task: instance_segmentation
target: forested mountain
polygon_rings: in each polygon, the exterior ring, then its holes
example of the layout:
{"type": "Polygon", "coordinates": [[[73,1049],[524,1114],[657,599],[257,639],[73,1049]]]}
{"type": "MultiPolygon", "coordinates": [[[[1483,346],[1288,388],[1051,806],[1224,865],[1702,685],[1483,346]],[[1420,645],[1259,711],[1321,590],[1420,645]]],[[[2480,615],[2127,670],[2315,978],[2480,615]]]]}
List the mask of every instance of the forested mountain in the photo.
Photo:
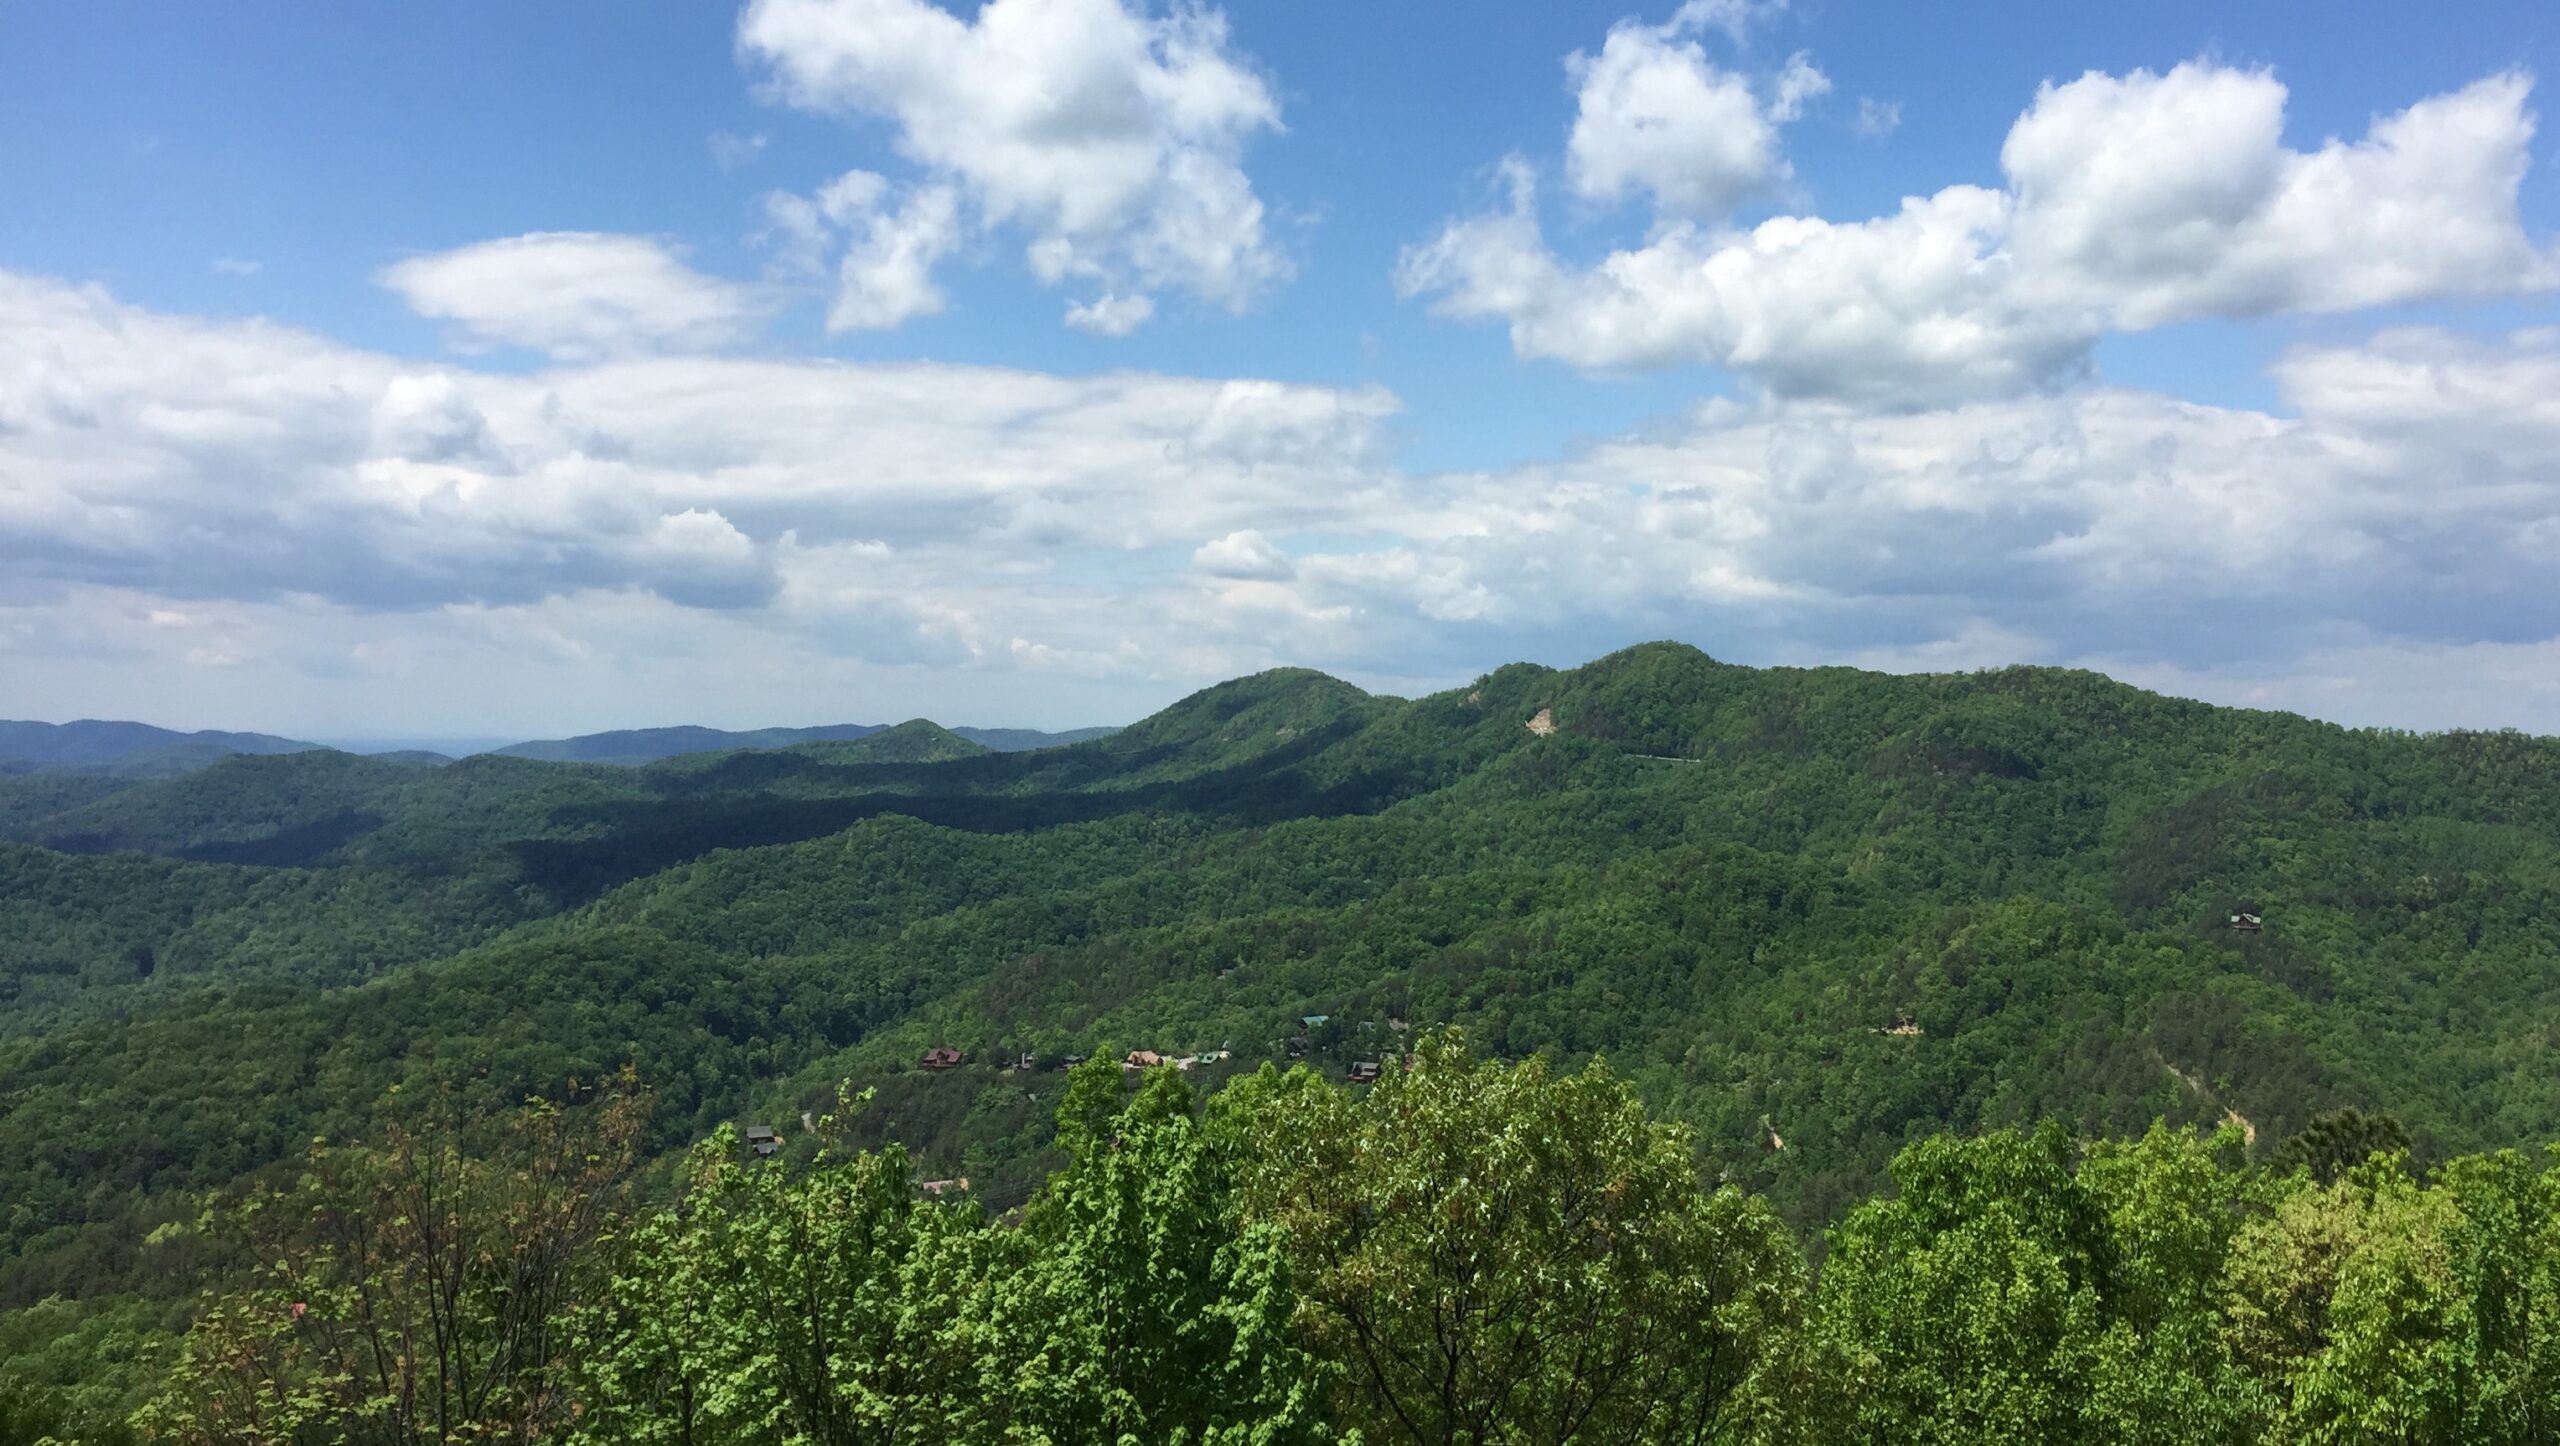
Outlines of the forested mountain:
{"type": "Polygon", "coordinates": [[[234,754],[272,754],[305,751],[321,746],[270,735],[209,730],[185,733],[132,722],[81,720],[63,724],[0,720],[0,774],[72,770],[151,775],[180,772],[234,754]]]}
{"type": "MultiPolygon", "coordinates": [[[[611,731],[562,739],[521,742],[492,751],[507,756],[542,760],[640,765],[682,755],[748,749],[777,749],[812,743],[859,740],[888,730],[891,725],[841,724],[812,727],[729,731],[691,726],[611,731]]],[[[1109,734],[1110,728],[1090,728],[1051,733],[1027,729],[962,727],[946,730],[958,737],[996,751],[1019,751],[1065,745],[1109,734]]]]}
{"type": "MultiPolygon", "coordinates": [[[[237,755],[268,755],[323,750],[329,746],[264,734],[208,730],[186,733],[134,722],[82,720],[64,724],[0,720],[0,778],[40,773],[130,778],[162,777],[188,772],[237,755]]],[[[735,731],[690,727],[620,730],[563,739],[527,741],[487,750],[502,756],[550,761],[640,765],[685,755],[857,740],[923,726],[987,750],[1009,752],[1056,747],[1109,735],[1113,728],[1086,728],[1053,733],[1030,729],[961,727],[946,730],[919,720],[903,725],[855,724],[735,731]]],[[[420,748],[406,747],[363,755],[387,762],[439,765],[451,761],[450,755],[420,748]]]]}
{"type": "Polygon", "coordinates": [[[874,1092],[844,1123],[846,1149],[886,1147],[1007,1207],[1076,1154],[1056,1122],[1067,1057],[1143,1050],[1190,1060],[1199,1087],[1298,1057],[1336,1080],[1451,1025],[1483,1056],[1573,1068],[1604,1054],[1646,1107],[1691,1129],[1679,1149],[1706,1181],[1746,1191],[1807,1243],[1888,1186],[1892,1160],[1938,1135],[2048,1125],[2090,1137],[2229,1125],[2233,1160],[2268,1165],[2356,1119],[2430,1163],[2560,1136],[2560,741],[2509,734],[2375,733],[2158,697],[2091,674],[2030,668],[1937,677],[1734,667],[1666,643],[1563,671],[1514,664],[1449,693],[1398,701],[1296,670],[1216,686],[1105,739],[1002,753],[921,722],[853,738],[613,767],[485,756],[427,769],[327,752],[230,758],[181,776],[132,782],[1,780],[0,987],[0,1301],[178,1299],[210,1267],[178,1238],[205,1193],[278,1178],[314,1139],[374,1138],[394,1124],[494,1118],[531,1096],[575,1108],[626,1067],[649,1093],[630,1129],[638,1179],[672,1190],[665,1163],[727,1121],[792,1122],[830,1112],[841,1082],[874,1092]],[[918,1070],[927,1048],[960,1050],[957,1068],[918,1070]]]}

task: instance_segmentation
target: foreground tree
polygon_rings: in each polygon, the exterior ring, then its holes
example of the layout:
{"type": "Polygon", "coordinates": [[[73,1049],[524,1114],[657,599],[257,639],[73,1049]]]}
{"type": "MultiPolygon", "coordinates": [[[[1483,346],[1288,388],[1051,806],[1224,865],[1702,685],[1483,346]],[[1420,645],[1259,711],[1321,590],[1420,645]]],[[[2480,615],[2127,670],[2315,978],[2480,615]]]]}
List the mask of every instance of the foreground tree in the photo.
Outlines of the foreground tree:
{"type": "Polygon", "coordinates": [[[2398,1155],[2382,1155],[2349,1169],[2335,1185],[2299,1184],[2237,1239],[2228,1271],[2227,1329],[2235,1352],[2272,1404],[2269,1440],[2279,1442],[2520,1443],[2560,1440],[2560,1175],[2534,1171],[2520,1154],[2508,1152],[2450,1162],[2433,1188],[2421,1188],[2398,1155]]]}
{"type": "Polygon", "coordinates": [[[1276,1231],[1241,1227],[1230,1205],[1231,1158],[1204,1137],[1178,1074],[1160,1072],[1127,1108],[1119,1065],[1105,1058],[1076,1074],[1060,1122],[1069,1160],[1013,1229],[990,1225],[974,1203],[918,1201],[904,1150],[821,1154],[807,1169],[745,1158],[727,1129],[696,1151],[684,1201],[643,1221],[623,1243],[610,1292],[585,1314],[575,1371],[583,1404],[575,1439],[596,1443],[822,1443],[826,1446],[938,1446],[966,1442],[1179,1442],[1202,1446],[1286,1446],[1323,1436],[1321,1366],[1289,1336],[1291,1301],[1276,1231]]]}
{"type": "Polygon", "coordinates": [[[1998,1443],[2098,1440],[2165,1445],[2253,1440],[2258,1418],[2248,1383],[2238,1377],[2217,1327],[2221,1272],[2244,1205],[2245,1180],[2218,1163],[2216,1142],[2157,1128],[2139,1142],[2082,1149],[2057,1127],[2026,1135],[2006,1131],[1975,1139],[1936,1137],[1906,1148],[1892,1165],[1896,1194],[1860,1207],[1832,1234],[1798,1397],[1801,1418],[1818,1440],[1879,1442],[1998,1443]]]}
{"type": "Polygon", "coordinates": [[[744,1160],[735,1131],[724,1127],[694,1152],[685,1200],[642,1221],[620,1242],[611,1284],[580,1318],[573,1372],[581,1405],[573,1440],[597,1443],[869,1443],[996,1438],[1002,1427],[1001,1381],[982,1378],[971,1321],[982,1279],[1018,1270],[1016,1240],[983,1228],[974,1208],[917,1202],[903,1149],[821,1158],[812,1169],[793,1175],[779,1161],[744,1160]]]}
{"type": "Polygon", "coordinates": [[[1475,1059],[1453,1035],[1423,1042],[1408,1071],[1392,1070],[1363,1097],[1354,1097],[1305,1070],[1266,1071],[1219,1096],[1214,1111],[1224,1136],[1251,1150],[1242,1191],[1251,1214],[1280,1228],[1296,1273],[1301,1329],[1342,1368],[1341,1414],[1370,1440],[1427,1443],[1692,1443],[1738,1439],[1762,1421],[1770,1404],[1763,1386],[1801,1299],[1803,1268],[1788,1236],[1765,1204],[1730,1190],[1703,1191],[1683,1132],[1651,1121],[1605,1065],[1559,1079],[1538,1059],[1514,1066],[1475,1059]]]}
{"type": "Polygon", "coordinates": [[[1294,1298],[1280,1229],[1240,1218],[1233,1187],[1243,1151],[1232,1137],[1214,1139],[1195,1115],[1193,1094],[1178,1071],[1155,1069],[1125,1109],[1120,1065],[1099,1057],[1076,1070],[1060,1115],[1060,1142],[1071,1160],[1024,1213],[1029,1268],[1005,1290],[1001,1314],[1034,1348],[1021,1415],[1028,1439],[1199,1443],[1203,1446],[1271,1446],[1326,1438],[1325,1366],[1291,1334],[1294,1298]]]}
{"type": "Polygon", "coordinates": [[[200,1307],[164,1393],[136,1417],[147,1437],[170,1442],[249,1446],[326,1440],[398,1446],[459,1440],[528,1442],[553,1438],[568,1410],[553,1373],[565,1319],[591,1282],[595,1243],[621,1207],[650,1100],[627,1075],[599,1101],[568,1110],[543,1100],[525,1105],[486,1154],[466,1151],[460,1129],[389,1128],[379,1147],[316,1148],[294,1181],[208,1213],[203,1226],[239,1264],[237,1274],[200,1307]]]}

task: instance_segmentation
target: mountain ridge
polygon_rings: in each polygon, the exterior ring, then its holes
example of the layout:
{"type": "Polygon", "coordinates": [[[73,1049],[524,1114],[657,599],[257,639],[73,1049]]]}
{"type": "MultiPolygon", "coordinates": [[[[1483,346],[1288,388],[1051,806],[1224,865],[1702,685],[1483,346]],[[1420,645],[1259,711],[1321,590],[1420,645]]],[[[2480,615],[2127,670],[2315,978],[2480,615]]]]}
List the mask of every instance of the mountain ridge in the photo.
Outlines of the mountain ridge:
{"type": "Polygon", "coordinates": [[[2052,1118],[2100,1135],[2245,1117],[2269,1149],[2329,1108],[2392,1111],[2422,1153],[2560,1137],[2560,1095],[2526,1067],[2560,1037],[2560,740],[2508,733],[2397,734],[2166,697],[2083,671],[2032,668],[1931,675],[1744,667],[1659,644],[1560,669],[1517,663],[1419,699],[1387,698],[1308,670],[1278,670],[1209,686],[1106,738],[1032,752],[994,753],[921,719],[862,738],[610,766],[483,755],[431,768],[324,753],[241,758],[165,780],[0,779],[0,936],[0,1195],[33,1203],[0,1237],[0,1292],[45,1292],[152,1229],[173,1199],[276,1163],[279,1143],[364,1129],[392,1088],[513,1102],[632,1064],[666,1092],[657,1145],[673,1150],[720,1120],[826,1110],[841,1080],[880,1092],[856,1126],[948,1174],[1028,1179],[1049,1145],[1027,1081],[982,1068],[920,1075],[920,1051],[952,1046],[977,1059],[1134,1049],[1284,1061],[1289,1040],[1330,1070],[1398,1048],[1389,1023],[1460,1025],[1497,1056],[1614,1057],[1656,1105],[1694,1128],[1701,1162],[1813,1226],[1876,1186],[1893,1149],[1916,1133],[2052,1118]]]}

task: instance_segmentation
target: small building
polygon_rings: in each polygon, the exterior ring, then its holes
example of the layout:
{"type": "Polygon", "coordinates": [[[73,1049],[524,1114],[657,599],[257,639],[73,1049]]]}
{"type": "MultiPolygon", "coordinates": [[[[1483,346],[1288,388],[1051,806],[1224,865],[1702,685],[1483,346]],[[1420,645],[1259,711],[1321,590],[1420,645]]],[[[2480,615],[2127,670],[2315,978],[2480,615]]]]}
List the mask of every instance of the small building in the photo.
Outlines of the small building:
{"type": "Polygon", "coordinates": [[[967,1192],[971,1182],[965,1177],[920,1181],[918,1187],[925,1196],[936,1198],[967,1192]]]}
{"type": "Polygon", "coordinates": [[[1382,1074],[1381,1062],[1373,1058],[1356,1060],[1350,1067],[1350,1082],[1354,1084],[1373,1084],[1382,1074]]]}
{"type": "Polygon", "coordinates": [[[940,1071],[957,1067],[965,1061],[965,1055],[960,1051],[946,1047],[935,1047],[924,1052],[920,1060],[920,1068],[930,1071],[940,1071]]]}
{"type": "Polygon", "coordinates": [[[1285,1042],[1286,1057],[1293,1059],[1303,1059],[1308,1053],[1308,1040],[1302,1036],[1294,1036],[1285,1042]]]}
{"type": "Polygon", "coordinates": [[[743,1130],[746,1147],[754,1154],[760,1157],[769,1157],[777,1153],[780,1147],[780,1139],[776,1130],[769,1125],[749,1125],[743,1130]]]}
{"type": "Polygon", "coordinates": [[[1087,1062],[1088,1056],[1081,1054],[1066,1054],[1061,1057],[1060,1070],[1070,1070],[1087,1062]]]}
{"type": "Polygon", "coordinates": [[[2262,931],[2262,918],[2257,912],[2231,912],[2228,923],[2231,929],[2240,932],[2256,933],[2262,931]]]}
{"type": "Polygon", "coordinates": [[[1124,1069],[1141,1069],[1157,1067],[1171,1062],[1166,1056],[1151,1050],[1131,1050],[1124,1059],[1124,1069]]]}
{"type": "Polygon", "coordinates": [[[1032,1072],[1036,1066],[1036,1056],[1030,1052],[1022,1052],[1006,1067],[1013,1072],[1032,1072]]]}
{"type": "Polygon", "coordinates": [[[1302,1017],[1301,1021],[1303,1029],[1310,1031],[1320,1028],[1328,1022],[1330,1018],[1329,1014],[1313,1014],[1302,1017]]]}

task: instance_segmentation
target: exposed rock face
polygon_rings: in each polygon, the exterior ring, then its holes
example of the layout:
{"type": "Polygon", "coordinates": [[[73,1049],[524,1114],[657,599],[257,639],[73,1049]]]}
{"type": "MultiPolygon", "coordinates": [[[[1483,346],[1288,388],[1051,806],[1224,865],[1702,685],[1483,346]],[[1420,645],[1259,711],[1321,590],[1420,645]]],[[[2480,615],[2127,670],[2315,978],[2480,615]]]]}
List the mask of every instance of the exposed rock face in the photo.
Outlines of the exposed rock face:
{"type": "Polygon", "coordinates": [[[1541,737],[1551,735],[1557,730],[1550,709],[1541,708],[1525,725],[1530,732],[1541,737]]]}

